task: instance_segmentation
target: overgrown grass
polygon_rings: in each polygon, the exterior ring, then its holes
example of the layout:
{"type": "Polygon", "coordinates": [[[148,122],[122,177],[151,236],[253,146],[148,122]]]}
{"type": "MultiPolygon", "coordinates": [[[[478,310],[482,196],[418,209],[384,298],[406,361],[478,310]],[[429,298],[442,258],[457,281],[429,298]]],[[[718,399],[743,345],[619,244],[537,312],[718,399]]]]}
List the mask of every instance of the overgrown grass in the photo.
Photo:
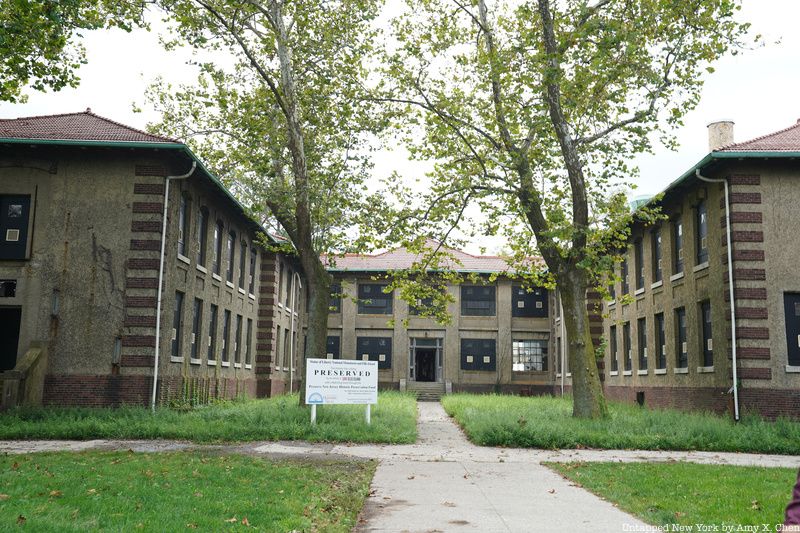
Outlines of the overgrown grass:
{"type": "Polygon", "coordinates": [[[622,509],[655,526],[671,525],[666,531],[673,531],[672,524],[694,526],[693,531],[698,531],[696,524],[715,525],[719,528],[707,531],[723,531],[723,525],[754,525],[769,524],[770,531],[775,531],[775,524],[782,524],[784,510],[790,498],[797,474],[796,469],[706,465],[683,463],[568,463],[556,464],[552,463],[548,466],[594,493],[616,504],[622,509]]]}
{"type": "Polygon", "coordinates": [[[384,392],[379,394],[378,404],[372,408],[372,424],[367,426],[364,419],[365,406],[321,406],[317,408],[317,426],[310,426],[310,410],[299,406],[297,395],[211,405],[184,412],[161,408],[153,414],[147,408],[129,407],[114,409],[66,408],[33,408],[12,410],[0,416],[0,439],[74,439],[83,440],[100,438],[121,439],[179,439],[197,442],[224,442],[270,440],[303,440],[329,442],[356,442],[411,443],[416,440],[416,400],[412,395],[395,392],[384,392]]]}
{"type": "Polygon", "coordinates": [[[457,394],[444,397],[442,401],[445,409],[462,426],[471,442],[486,446],[527,447],[548,449],[585,447],[607,449],[696,450],[753,452],[783,454],[800,454],[800,423],[788,420],[766,421],[756,416],[745,416],[737,425],[728,418],[708,413],[689,413],[680,411],[642,408],[636,405],[617,403],[609,403],[610,417],[602,420],[580,420],[572,417],[572,403],[570,398],[539,397],[525,397],[457,394]]]}
{"type": "Polygon", "coordinates": [[[83,453],[46,453],[0,457],[0,529],[9,530],[22,526],[35,531],[74,532],[101,531],[235,531],[252,528],[258,531],[351,531],[363,504],[375,466],[374,462],[342,463],[317,463],[277,462],[240,455],[212,456],[185,452],[156,454],[87,452],[83,453]]]}

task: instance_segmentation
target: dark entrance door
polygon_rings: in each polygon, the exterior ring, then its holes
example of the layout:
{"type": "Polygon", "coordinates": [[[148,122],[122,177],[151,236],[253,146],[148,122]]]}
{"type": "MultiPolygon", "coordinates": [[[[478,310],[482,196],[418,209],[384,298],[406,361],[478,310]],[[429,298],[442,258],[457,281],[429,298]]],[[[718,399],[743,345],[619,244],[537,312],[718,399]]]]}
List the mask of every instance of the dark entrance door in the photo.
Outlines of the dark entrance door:
{"type": "Polygon", "coordinates": [[[436,348],[416,348],[415,359],[416,381],[421,382],[436,382],[436,348]]]}
{"type": "Polygon", "coordinates": [[[17,308],[0,308],[0,372],[13,369],[16,364],[21,318],[21,309],[17,308]]]}
{"type": "Polygon", "coordinates": [[[786,328],[788,355],[788,364],[792,366],[800,366],[800,293],[787,293],[784,295],[786,328]]]}

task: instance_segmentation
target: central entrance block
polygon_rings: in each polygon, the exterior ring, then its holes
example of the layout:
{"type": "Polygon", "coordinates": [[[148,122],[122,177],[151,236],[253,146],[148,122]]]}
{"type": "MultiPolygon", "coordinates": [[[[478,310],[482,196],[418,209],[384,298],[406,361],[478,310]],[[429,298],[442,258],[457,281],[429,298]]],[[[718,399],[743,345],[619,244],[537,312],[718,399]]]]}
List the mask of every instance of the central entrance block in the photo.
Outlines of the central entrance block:
{"type": "Polygon", "coordinates": [[[409,379],[418,382],[442,382],[443,339],[439,338],[410,338],[409,363],[409,379]]]}

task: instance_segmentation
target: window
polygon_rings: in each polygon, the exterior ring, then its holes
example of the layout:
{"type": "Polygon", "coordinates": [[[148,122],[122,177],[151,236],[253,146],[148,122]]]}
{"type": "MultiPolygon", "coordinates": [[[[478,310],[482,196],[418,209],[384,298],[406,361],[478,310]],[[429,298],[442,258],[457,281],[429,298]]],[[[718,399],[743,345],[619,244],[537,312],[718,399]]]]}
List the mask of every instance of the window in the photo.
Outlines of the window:
{"type": "Polygon", "coordinates": [[[612,301],[616,301],[616,282],[613,278],[614,274],[615,274],[614,269],[611,274],[612,278],[608,286],[609,297],[610,297],[612,301]]]}
{"type": "Polygon", "coordinates": [[[202,313],[203,309],[203,302],[201,299],[195,298],[194,303],[194,311],[192,327],[191,346],[191,359],[199,359],[199,345],[201,341],[202,313]]]}
{"type": "Polygon", "coordinates": [[[495,286],[465,285],[461,285],[461,316],[496,316],[496,301],[495,286]]]}
{"type": "Polygon", "coordinates": [[[461,339],[461,370],[489,371],[495,371],[496,367],[496,339],[461,339]]]}
{"type": "Polygon", "coordinates": [[[787,346],[787,362],[789,366],[800,366],[800,294],[787,292],[784,295],[784,310],[786,334],[787,346]]]}
{"type": "Polygon", "coordinates": [[[641,318],[637,320],[638,347],[639,365],[639,370],[648,370],[648,359],[646,323],[646,318],[641,318]]]}
{"type": "Polygon", "coordinates": [[[250,250],[250,272],[248,292],[251,294],[255,294],[255,282],[256,276],[257,254],[254,242],[250,250]]]}
{"type": "Polygon", "coordinates": [[[221,361],[224,364],[229,362],[229,333],[230,331],[231,313],[229,310],[225,310],[223,317],[222,345],[221,361]]]}
{"type": "Polygon", "coordinates": [[[290,360],[290,354],[291,342],[290,333],[288,328],[284,328],[283,343],[283,350],[282,359],[286,367],[291,364],[293,368],[294,366],[293,361],[290,360]]]}
{"type": "Polygon", "coordinates": [[[176,291],[175,296],[175,303],[173,319],[173,324],[171,350],[172,357],[181,357],[181,337],[182,335],[181,326],[183,311],[184,292],[176,291]]]}
{"type": "Polygon", "coordinates": [[[548,349],[548,341],[544,340],[514,340],[512,344],[512,369],[516,372],[547,371],[548,367],[547,355],[548,349]]]}
{"type": "Polygon", "coordinates": [[[187,255],[187,241],[189,238],[189,200],[186,195],[181,195],[180,200],[179,209],[178,232],[178,253],[186,258],[187,255]]]}
{"type": "Polygon", "coordinates": [[[218,275],[221,273],[222,253],[222,238],[224,227],[222,222],[218,221],[214,231],[214,246],[213,269],[213,273],[218,275]]]}
{"type": "Polygon", "coordinates": [[[282,365],[282,352],[280,348],[281,334],[281,326],[276,326],[275,341],[275,356],[276,368],[279,369],[282,365]]]}
{"type": "Polygon", "coordinates": [[[28,225],[30,213],[30,196],[10,195],[0,195],[0,260],[17,260],[26,258],[28,233],[28,225]]]}
{"type": "Polygon", "coordinates": [[[384,292],[388,286],[387,284],[366,283],[358,284],[358,314],[376,314],[391,315],[393,311],[393,298],[392,291],[388,293],[384,292]]]}
{"type": "Polygon", "coordinates": [[[285,286],[286,287],[285,294],[285,300],[284,304],[288,309],[291,303],[291,293],[294,289],[292,281],[293,274],[291,270],[287,267],[285,270],[286,279],[285,286]]]}
{"type": "Polygon", "coordinates": [[[611,364],[611,372],[618,372],[618,350],[617,329],[616,325],[611,325],[609,332],[609,341],[611,364]]]}
{"type": "Polygon", "coordinates": [[[714,365],[713,358],[712,320],[711,305],[709,301],[703,301],[700,305],[702,340],[703,366],[710,367],[714,365]]]}
{"type": "Polygon", "coordinates": [[[240,244],[239,272],[239,288],[244,289],[245,285],[246,277],[247,246],[247,244],[243,240],[240,244]]]}
{"type": "Polygon", "coordinates": [[[655,341],[656,357],[656,369],[666,369],[666,346],[664,313],[659,313],[654,315],[655,323],[655,331],[656,337],[655,341]]]}
{"type": "Polygon", "coordinates": [[[341,359],[340,346],[340,338],[337,334],[337,336],[327,336],[326,345],[326,359],[341,359]]]}
{"type": "Polygon", "coordinates": [[[696,244],[697,254],[696,261],[698,265],[708,262],[708,254],[707,237],[708,233],[707,212],[707,206],[705,201],[701,201],[696,208],[696,244]]]}
{"type": "Polygon", "coordinates": [[[332,283],[330,289],[331,294],[329,301],[329,313],[341,313],[341,297],[342,289],[340,283],[332,283]]]}
{"type": "Polygon", "coordinates": [[[630,290],[629,281],[629,272],[627,254],[627,249],[626,254],[621,263],[621,286],[622,294],[625,295],[629,294],[630,290]]]}
{"type": "Polygon", "coordinates": [[[232,283],[234,278],[235,252],[236,233],[232,231],[228,233],[227,248],[228,259],[227,268],[227,272],[226,277],[227,281],[232,283]]]}
{"type": "Polygon", "coordinates": [[[390,369],[392,356],[392,341],[391,337],[357,337],[357,357],[362,360],[377,361],[379,369],[390,369]]]}
{"type": "Polygon", "coordinates": [[[685,308],[682,307],[675,310],[676,330],[676,368],[688,368],[687,328],[685,308]]]}
{"type": "Polygon", "coordinates": [[[632,369],[631,337],[630,330],[630,322],[623,323],[623,339],[624,371],[631,371],[632,369]]]}
{"type": "Polygon", "coordinates": [[[237,364],[241,364],[241,357],[242,331],[242,327],[243,319],[241,315],[236,315],[235,328],[234,355],[234,362],[237,364]]]}
{"type": "Polygon", "coordinates": [[[539,287],[527,289],[520,285],[512,286],[512,317],[548,317],[548,293],[547,289],[539,287]]]}
{"type": "Polygon", "coordinates": [[[563,356],[562,347],[562,341],[561,337],[556,338],[557,350],[556,356],[557,364],[557,374],[560,375],[562,374],[562,360],[563,356]]]}
{"type": "Polygon", "coordinates": [[[252,329],[253,323],[252,319],[247,318],[247,326],[245,343],[246,347],[245,352],[245,365],[249,367],[252,363],[252,346],[253,340],[252,329]]]}
{"type": "Polygon", "coordinates": [[[209,362],[216,361],[217,320],[218,318],[218,306],[213,304],[210,307],[209,333],[208,336],[208,349],[207,358],[209,362]]]}
{"type": "Polygon", "coordinates": [[[643,247],[643,243],[641,239],[637,239],[634,243],[634,254],[636,277],[636,289],[639,290],[644,288],[645,278],[645,272],[643,247]]]}
{"type": "Polygon", "coordinates": [[[198,221],[197,244],[198,249],[197,260],[197,264],[204,267],[206,263],[207,251],[208,217],[208,212],[207,208],[203,207],[199,210],[198,221]]]}
{"type": "Polygon", "coordinates": [[[652,270],[653,282],[656,283],[662,281],[663,277],[662,258],[662,244],[661,229],[660,227],[653,230],[651,234],[652,262],[652,270]]]}
{"type": "Polygon", "coordinates": [[[678,274],[683,273],[684,269],[683,244],[683,227],[681,219],[679,217],[674,219],[672,223],[673,227],[673,274],[678,274]]]}

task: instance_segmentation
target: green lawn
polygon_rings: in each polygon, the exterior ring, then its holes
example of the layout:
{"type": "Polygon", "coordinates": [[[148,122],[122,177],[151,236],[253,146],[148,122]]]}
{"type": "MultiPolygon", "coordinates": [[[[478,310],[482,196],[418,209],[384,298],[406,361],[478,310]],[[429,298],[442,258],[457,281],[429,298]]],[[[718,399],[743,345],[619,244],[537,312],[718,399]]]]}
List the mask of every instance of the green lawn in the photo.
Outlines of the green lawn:
{"type": "Polygon", "coordinates": [[[85,439],[106,438],[129,439],[182,439],[206,443],[210,442],[272,440],[301,440],[335,442],[413,443],[416,439],[416,400],[412,395],[393,392],[384,392],[379,395],[378,405],[372,407],[372,424],[368,427],[364,420],[365,406],[320,406],[317,410],[317,426],[310,426],[310,410],[299,407],[297,395],[203,406],[189,411],[178,411],[162,408],[154,414],[147,409],[130,407],[115,409],[67,408],[40,408],[18,409],[0,415],[0,439],[85,439]]]}
{"type": "Polygon", "coordinates": [[[579,420],[571,417],[572,407],[571,398],[455,394],[444,397],[442,401],[444,408],[462,427],[471,441],[484,446],[526,447],[547,449],[576,448],[682,450],[734,451],[785,454],[800,454],[800,422],[784,420],[769,422],[755,416],[745,416],[737,425],[728,418],[706,413],[690,413],[674,410],[661,410],[642,408],[636,405],[616,403],[609,403],[610,417],[602,420],[579,420]]]}
{"type": "Polygon", "coordinates": [[[0,530],[11,530],[21,525],[35,531],[72,532],[97,531],[183,531],[195,529],[206,531],[237,531],[252,528],[257,531],[350,531],[363,504],[375,466],[373,462],[345,463],[315,463],[277,462],[241,455],[206,455],[194,453],[169,453],[149,454],[125,452],[103,453],[50,453],[0,457],[0,530]]]}
{"type": "Polygon", "coordinates": [[[616,504],[622,509],[655,526],[676,524],[697,526],[696,524],[717,525],[719,531],[723,531],[723,525],[770,525],[770,531],[775,531],[775,525],[783,522],[784,510],[790,498],[797,474],[796,469],[705,465],[685,463],[551,463],[547,465],[597,495],[616,504]]]}

